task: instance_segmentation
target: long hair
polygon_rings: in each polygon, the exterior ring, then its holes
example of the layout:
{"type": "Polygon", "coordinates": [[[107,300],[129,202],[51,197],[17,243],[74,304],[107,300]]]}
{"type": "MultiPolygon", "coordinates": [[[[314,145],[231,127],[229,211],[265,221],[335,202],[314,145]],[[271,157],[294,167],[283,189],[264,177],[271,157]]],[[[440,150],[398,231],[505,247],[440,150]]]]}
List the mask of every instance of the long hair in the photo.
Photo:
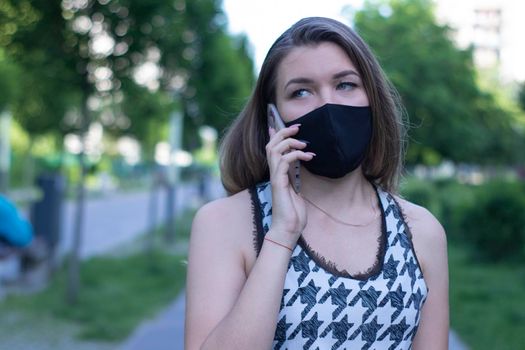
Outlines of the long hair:
{"type": "Polygon", "coordinates": [[[266,115],[267,104],[275,101],[277,72],[279,64],[297,46],[314,46],[324,42],[334,43],[344,50],[357,69],[362,79],[372,112],[373,132],[369,148],[362,164],[362,170],[366,178],[390,192],[396,193],[403,164],[405,131],[403,120],[404,110],[395,89],[386,77],[378,62],[365,42],[350,28],[344,24],[332,19],[320,17],[311,17],[300,20],[282,34],[274,43],[268,52],[263,64],[253,92],[244,108],[227,131],[221,143],[220,156],[221,180],[228,193],[233,194],[253,186],[258,183],[269,180],[269,170],[266,157],[265,147],[269,140],[268,127],[266,115]]]}

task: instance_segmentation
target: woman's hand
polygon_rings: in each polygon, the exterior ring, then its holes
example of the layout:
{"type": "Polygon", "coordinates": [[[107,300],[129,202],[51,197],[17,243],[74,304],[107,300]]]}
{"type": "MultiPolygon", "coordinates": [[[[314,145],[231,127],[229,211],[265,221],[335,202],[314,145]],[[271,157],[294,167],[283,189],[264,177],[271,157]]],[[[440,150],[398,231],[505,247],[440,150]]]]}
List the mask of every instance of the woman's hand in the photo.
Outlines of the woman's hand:
{"type": "Polygon", "coordinates": [[[294,247],[307,222],[306,209],[304,201],[294,190],[289,178],[288,171],[294,162],[300,160],[309,162],[316,154],[301,151],[306,145],[305,143],[290,137],[297,133],[300,126],[296,124],[276,132],[273,128],[269,128],[270,140],[266,147],[266,152],[269,168],[272,191],[272,223],[271,232],[267,235],[272,239],[291,248],[294,247]]]}

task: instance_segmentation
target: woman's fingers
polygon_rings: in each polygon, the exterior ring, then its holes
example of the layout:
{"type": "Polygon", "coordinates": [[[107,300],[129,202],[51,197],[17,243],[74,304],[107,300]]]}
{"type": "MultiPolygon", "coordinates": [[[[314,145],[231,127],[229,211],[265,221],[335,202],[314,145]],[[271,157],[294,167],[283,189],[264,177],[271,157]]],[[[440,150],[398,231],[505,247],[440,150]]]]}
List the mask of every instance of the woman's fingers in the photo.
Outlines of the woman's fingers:
{"type": "Polygon", "coordinates": [[[295,150],[288,153],[280,157],[276,162],[272,172],[272,180],[277,182],[284,181],[284,183],[288,182],[288,171],[290,167],[292,162],[299,160],[304,161],[308,161],[312,159],[316,154],[309,152],[304,152],[299,150],[295,150]]]}
{"type": "Polygon", "coordinates": [[[284,161],[280,163],[287,163],[288,165],[294,161],[298,160],[307,161],[311,160],[315,155],[314,153],[310,152],[305,152],[298,150],[294,150],[282,156],[282,161],[284,161]]]}
{"type": "Polygon", "coordinates": [[[274,153],[271,155],[281,155],[289,152],[295,150],[299,149],[300,150],[306,147],[306,143],[292,138],[288,138],[275,145],[270,151],[270,153],[274,153]]]}
{"type": "Polygon", "coordinates": [[[280,161],[283,154],[286,154],[292,151],[302,149],[306,147],[306,143],[298,140],[291,137],[297,133],[299,129],[299,124],[296,124],[289,127],[283,129],[276,132],[274,128],[269,128],[270,140],[266,146],[266,150],[268,163],[271,169],[276,167],[280,161]]]}
{"type": "Polygon", "coordinates": [[[270,176],[273,184],[279,184],[279,187],[283,186],[285,187],[289,184],[288,173],[292,163],[298,161],[310,161],[315,155],[310,152],[301,151],[307,146],[307,143],[293,138],[291,137],[299,131],[299,125],[294,125],[276,132],[273,128],[269,128],[270,140],[266,147],[267,159],[270,170],[270,176]]]}
{"type": "Polygon", "coordinates": [[[269,128],[270,141],[268,142],[267,147],[272,147],[274,146],[285,139],[290,137],[294,135],[298,132],[300,124],[295,124],[293,125],[277,131],[272,128],[269,128]]]}

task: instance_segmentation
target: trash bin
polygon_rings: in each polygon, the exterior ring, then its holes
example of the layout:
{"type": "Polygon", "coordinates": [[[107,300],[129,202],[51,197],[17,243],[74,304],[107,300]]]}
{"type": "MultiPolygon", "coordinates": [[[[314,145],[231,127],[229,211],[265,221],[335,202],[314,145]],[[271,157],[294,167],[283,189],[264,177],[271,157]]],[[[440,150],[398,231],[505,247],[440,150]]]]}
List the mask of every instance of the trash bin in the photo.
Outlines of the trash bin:
{"type": "Polygon", "coordinates": [[[41,192],[41,197],[31,205],[30,216],[34,231],[35,236],[41,238],[47,245],[51,252],[53,252],[60,239],[62,214],[62,206],[65,187],[65,181],[64,177],[58,174],[44,174],[37,177],[36,181],[36,185],[41,192]]]}

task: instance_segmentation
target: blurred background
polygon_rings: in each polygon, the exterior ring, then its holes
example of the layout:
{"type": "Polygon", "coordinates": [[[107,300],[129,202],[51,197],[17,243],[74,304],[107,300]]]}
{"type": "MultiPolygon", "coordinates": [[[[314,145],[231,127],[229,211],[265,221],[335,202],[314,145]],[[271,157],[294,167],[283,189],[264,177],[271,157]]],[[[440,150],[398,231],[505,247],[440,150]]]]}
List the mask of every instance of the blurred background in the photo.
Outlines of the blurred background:
{"type": "Polygon", "coordinates": [[[0,0],[0,349],[182,349],[186,256],[192,217],[199,206],[224,194],[218,175],[217,146],[224,131],[248,98],[264,56],[277,35],[304,16],[329,16],[355,27],[375,53],[404,100],[410,126],[402,195],[434,212],[447,230],[449,248],[452,349],[525,349],[525,87],[524,2],[508,0],[401,0],[351,1],[278,0],[254,1],[230,0],[0,0]]]}

